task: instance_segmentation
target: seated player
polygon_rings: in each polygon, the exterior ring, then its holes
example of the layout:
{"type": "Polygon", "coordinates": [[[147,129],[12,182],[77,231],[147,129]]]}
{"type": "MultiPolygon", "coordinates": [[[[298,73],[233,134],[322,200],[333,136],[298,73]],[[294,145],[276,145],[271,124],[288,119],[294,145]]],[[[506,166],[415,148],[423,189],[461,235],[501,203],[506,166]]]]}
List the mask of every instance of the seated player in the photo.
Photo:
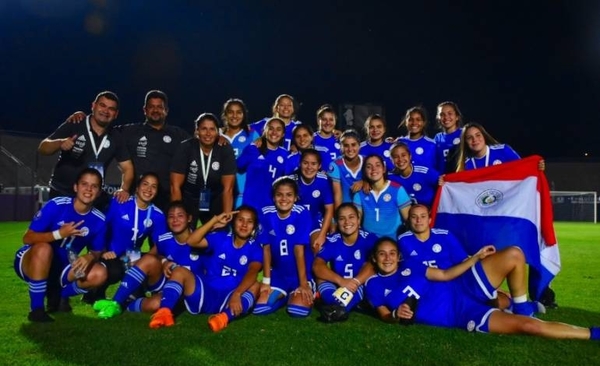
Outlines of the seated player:
{"type": "MultiPolygon", "coordinates": [[[[44,307],[47,286],[49,281],[58,281],[62,287],[61,298],[66,299],[77,294],[85,293],[90,289],[100,286],[106,281],[107,275],[106,268],[98,263],[101,253],[104,249],[105,229],[105,217],[101,212],[93,207],[94,201],[99,195],[102,185],[102,177],[96,169],[85,168],[78,176],[74,185],[75,197],[57,197],[49,201],[35,216],[23,238],[24,246],[17,251],[14,263],[14,268],[18,276],[29,284],[30,307],[29,320],[35,322],[50,322],[55,320],[48,315],[44,307]],[[86,255],[78,256],[85,247],[89,251],[86,255]]],[[[67,301],[62,301],[61,307],[63,311],[72,311],[67,301]]]]}
{"type": "Polygon", "coordinates": [[[287,313],[293,317],[306,317],[310,315],[314,298],[314,284],[311,273],[313,254],[310,248],[309,228],[311,220],[308,211],[303,207],[295,204],[298,198],[298,187],[295,181],[288,177],[281,177],[273,183],[272,194],[275,205],[263,208],[260,220],[261,224],[261,232],[258,239],[263,247],[263,277],[259,296],[253,314],[264,315],[272,313],[287,304],[287,313]]]}
{"type": "Polygon", "coordinates": [[[375,245],[373,260],[377,274],[367,281],[367,298],[375,308],[380,318],[386,322],[411,321],[432,326],[462,328],[471,331],[505,334],[530,334],[549,338],[600,339],[600,328],[596,327],[589,329],[556,322],[545,322],[532,317],[508,313],[486,305],[487,293],[493,292],[506,278],[513,297],[526,295],[525,274],[522,270],[525,257],[518,247],[510,247],[496,253],[492,246],[486,246],[473,256],[457,265],[445,270],[424,266],[420,263],[407,260],[400,265],[401,258],[396,242],[389,238],[382,238],[375,245]]]}
{"type": "Polygon", "coordinates": [[[175,265],[184,266],[195,272],[199,272],[201,267],[201,259],[199,254],[186,244],[187,240],[191,233],[189,225],[193,218],[187,211],[183,201],[174,201],[169,204],[167,214],[167,224],[170,231],[159,236],[155,246],[151,248],[149,252],[145,254],[127,270],[123,279],[112,300],[100,300],[94,303],[94,310],[98,312],[98,317],[105,319],[120,315],[127,303],[127,310],[135,312],[153,312],[159,309],[160,298],[157,294],[163,287],[166,281],[172,274],[172,270],[175,265]],[[131,302],[129,298],[144,287],[147,291],[156,294],[151,297],[139,297],[131,302]]]}
{"type": "Polygon", "coordinates": [[[205,260],[206,273],[195,273],[184,267],[175,267],[164,288],[159,309],[152,317],[150,324],[151,328],[174,326],[173,310],[182,295],[187,309],[193,315],[201,313],[213,314],[208,323],[211,330],[217,332],[223,329],[233,320],[248,313],[257,296],[259,288],[257,277],[262,267],[262,248],[255,242],[254,237],[258,224],[256,211],[249,206],[242,206],[237,212],[225,213],[216,216],[192,233],[186,241],[190,247],[204,249],[208,256],[205,260]],[[232,220],[232,231],[209,231],[223,227],[232,220]]]}
{"type": "Polygon", "coordinates": [[[364,297],[364,284],[369,277],[374,274],[373,266],[369,262],[369,256],[377,237],[361,229],[358,209],[351,203],[343,203],[336,211],[336,217],[338,232],[328,237],[327,241],[315,258],[313,265],[313,270],[315,274],[321,299],[325,305],[338,305],[345,311],[337,312],[338,316],[342,316],[356,306],[364,297]]]}

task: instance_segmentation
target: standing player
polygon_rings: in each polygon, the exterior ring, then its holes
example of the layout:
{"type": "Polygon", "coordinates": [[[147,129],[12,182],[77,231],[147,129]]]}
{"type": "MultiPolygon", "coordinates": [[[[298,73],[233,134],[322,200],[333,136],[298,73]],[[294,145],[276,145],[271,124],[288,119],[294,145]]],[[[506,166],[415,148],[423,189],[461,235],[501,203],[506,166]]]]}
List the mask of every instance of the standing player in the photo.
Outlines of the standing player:
{"type": "Polygon", "coordinates": [[[413,202],[431,206],[433,203],[438,186],[440,174],[432,168],[412,164],[411,154],[408,146],[402,141],[394,143],[391,149],[391,154],[394,164],[394,168],[389,172],[388,176],[389,180],[398,183],[403,186],[413,202]]]}
{"type": "Polygon", "coordinates": [[[364,128],[367,135],[366,140],[360,144],[361,153],[363,156],[374,155],[379,155],[385,160],[387,169],[389,170],[393,167],[393,163],[390,158],[390,150],[391,144],[392,143],[385,141],[386,130],[387,130],[385,118],[377,113],[369,116],[365,122],[364,128]]]}
{"type": "Polygon", "coordinates": [[[377,237],[361,229],[358,209],[351,203],[344,203],[336,210],[336,217],[338,232],[328,237],[327,241],[315,258],[313,266],[321,299],[325,305],[339,305],[344,309],[343,313],[338,313],[338,317],[355,307],[364,297],[364,284],[368,278],[374,274],[373,266],[369,262],[369,256],[377,237]],[[334,294],[339,288],[343,288],[339,295],[334,294]]]}
{"type": "Polygon", "coordinates": [[[437,147],[435,141],[426,135],[427,122],[427,114],[425,109],[419,106],[415,106],[407,110],[404,118],[398,127],[407,126],[408,135],[399,138],[398,140],[404,142],[409,146],[414,165],[419,166],[423,166],[432,169],[438,168],[437,159],[437,147]]]}
{"type": "Polygon", "coordinates": [[[285,128],[283,147],[286,151],[290,151],[292,142],[293,130],[295,126],[302,122],[294,120],[296,116],[296,106],[293,96],[286,94],[281,94],[276,99],[272,107],[272,117],[266,117],[261,120],[251,124],[251,128],[256,131],[259,135],[263,135],[265,131],[265,127],[268,121],[273,118],[278,118],[284,122],[285,128]]]}
{"type": "Polygon", "coordinates": [[[403,222],[407,220],[411,202],[410,198],[402,186],[387,179],[387,174],[383,157],[375,155],[366,156],[362,171],[363,180],[370,185],[370,190],[367,194],[362,190],[358,191],[354,196],[353,201],[359,210],[363,219],[363,227],[368,231],[380,237],[386,236],[391,237],[396,237],[398,231],[403,222]]]}
{"type": "Polygon", "coordinates": [[[272,199],[267,188],[271,186],[274,180],[284,175],[285,160],[288,153],[281,145],[283,142],[285,130],[285,125],[282,119],[274,117],[267,121],[264,132],[260,140],[260,146],[255,142],[245,148],[242,154],[237,161],[238,169],[241,172],[246,172],[246,185],[244,189],[243,204],[248,205],[254,208],[258,211],[264,207],[272,204],[272,199]]]}
{"type": "MultiPolygon", "coordinates": [[[[240,99],[233,98],[226,101],[223,106],[221,117],[224,125],[221,129],[221,134],[232,146],[236,159],[240,157],[244,149],[254,141],[259,138],[258,134],[248,126],[247,118],[248,114],[247,109],[243,101],[240,99]]],[[[243,195],[246,179],[246,174],[238,171],[236,174],[236,195],[234,207],[239,207],[242,203],[243,195]]]]}
{"type": "Polygon", "coordinates": [[[347,130],[342,133],[340,138],[342,157],[332,162],[329,167],[328,174],[332,182],[332,186],[334,194],[334,207],[336,208],[345,202],[352,202],[352,197],[354,190],[354,185],[362,179],[362,174],[363,158],[360,154],[360,139],[355,130],[347,130]]]}
{"type": "Polygon", "coordinates": [[[310,240],[309,235],[310,215],[303,207],[295,204],[298,198],[298,188],[296,182],[288,177],[282,177],[274,182],[272,190],[274,205],[263,208],[260,220],[262,226],[259,241],[263,246],[264,259],[263,264],[263,277],[259,296],[253,313],[259,315],[265,315],[273,312],[284,306],[287,301],[287,313],[293,317],[306,317],[310,315],[314,298],[313,292],[314,286],[311,276],[312,261],[313,255],[309,246],[310,240]]]}
{"type": "Polygon", "coordinates": [[[457,150],[460,140],[462,129],[460,128],[462,124],[462,114],[456,103],[449,101],[441,102],[437,107],[437,112],[436,119],[442,132],[437,133],[434,138],[437,146],[438,153],[437,160],[438,164],[437,171],[442,174],[456,171],[458,160],[457,150]]]}
{"type": "Polygon", "coordinates": [[[206,269],[204,273],[193,272],[183,267],[175,267],[163,291],[160,308],[152,317],[149,327],[154,328],[173,326],[174,322],[172,311],[180,298],[184,295],[184,300],[187,310],[192,314],[206,313],[211,314],[208,324],[212,331],[217,332],[223,329],[233,320],[248,313],[253,305],[259,289],[257,277],[262,267],[262,247],[253,240],[258,223],[256,211],[248,206],[243,206],[236,212],[219,214],[192,233],[186,241],[189,246],[204,250],[206,254],[206,269]],[[210,231],[224,226],[232,220],[232,231],[210,231]]]}
{"type": "Polygon", "coordinates": [[[547,322],[527,316],[507,313],[486,305],[485,293],[495,290],[506,278],[513,297],[526,294],[525,273],[519,270],[523,267],[524,259],[522,251],[516,247],[510,247],[494,254],[495,250],[490,246],[482,248],[476,255],[445,271],[409,261],[402,262],[402,267],[398,266],[401,260],[396,243],[391,238],[383,238],[376,242],[373,261],[376,267],[377,274],[367,281],[367,297],[383,321],[394,323],[402,319],[439,327],[451,327],[486,333],[511,334],[526,334],[559,339],[585,339],[600,340],[600,327],[584,328],[556,322],[547,322]],[[417,299],[418,304],[415,309],[409,305],[408,298],[417,299]]]}
{"type": "MultiPolygon", "coordinates": [[[[61,297],[64,299],[79,293],[85,293],[89,289],[102,285],[107,277],[106,268],[97,263],[104,248],[105,230],[105,216],[93,207],[94,201],[98,196],[102,186],[102,177],[96,169],[84,168],[77,177],[73,186],[75,197],[57,197],[50,200],[35,216],[23,238],[24,246],[17,251],[14,263],[14,268],[18,276],[29,284],[30,310],[28,320],[35,322],[49,322],[54,320],[45,311],[44,306],[47,284],[51,281],[59,282],[62,287],[61,297]],[[86,247],[88,254],[79,257],[79,253],[86,247]]],[[[67,302],[61,310],[70,311],[70,307],[67,302]]]]}
{"type": "MultiPolygon", "coordinates": [[[[333,108],[331,105],[326,104],[317,109],[317,120],[318,130],[314,135],[314,145],[317,150],[324,153],[329,154],[329,161],[334,161],[340,157],[340,151],[341,147],[338,139],[339,131],[337,137],[335,129],[337,118],[333,108]]],[[[329,164],[323,164],[324,167],[329,167],[329,164]]]]}
{"type": "MultiPolygon", "coordinates": [[[[134,178],[134,171],[132,161],[119,134],[114,133],[112,129],[112,123],[117,118],[119,110],[119,100],[115,92],[105,91],[98,94],[92,103],[91,112],[85,119],[85,123],[81,124],[66,122],[62,124],[49,136],[40,143],[37,151],[43,155],[52,155],[60,151],[58,161],[54,168],[50,182],[50,198],[62,196],[74,196],[73,183],[80,172],[85,168],[93,168],[99,171],[103,178],[112,160],[116,158],[122,174],[121,187],[115,194],[122,203],[129,197],[129,191],[132,186],[134,178]]],[[[106,209],[110,199],[104,192],[96,203],[96,207],[102,210],[106,209]]]]}
{"type": "Polygon", "coordinates": [[[498,143],[479,123],[469,123],[464,126],[460,141],[458,152],[458,164],[457,171],[470,170],[496,165],[520,159],[520,156],[508,145],[498,143]]]}

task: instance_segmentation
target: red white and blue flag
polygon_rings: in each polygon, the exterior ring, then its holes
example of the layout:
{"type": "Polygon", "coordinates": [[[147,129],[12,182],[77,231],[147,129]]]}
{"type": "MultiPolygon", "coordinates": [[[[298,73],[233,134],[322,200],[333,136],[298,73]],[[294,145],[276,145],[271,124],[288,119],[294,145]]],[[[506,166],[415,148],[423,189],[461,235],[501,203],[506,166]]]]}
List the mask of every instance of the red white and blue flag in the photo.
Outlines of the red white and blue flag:
{"type": "Polygon", "coordinates": [[[531,156],[520,160],[484,168],[444,175],[445,184],[439,189],[432,209],[432,227],[447,229],[457,236],[469,254],[473,254],[484,245],[493,244],[497,250],[515,245],[522,249],[529,265],[529,292],[532,299],[539,299],[543,290],[560,270],[560,257],[553,222],[553,214],[549,188],[544,172],[537,169],[541,156],[531,156]]]}

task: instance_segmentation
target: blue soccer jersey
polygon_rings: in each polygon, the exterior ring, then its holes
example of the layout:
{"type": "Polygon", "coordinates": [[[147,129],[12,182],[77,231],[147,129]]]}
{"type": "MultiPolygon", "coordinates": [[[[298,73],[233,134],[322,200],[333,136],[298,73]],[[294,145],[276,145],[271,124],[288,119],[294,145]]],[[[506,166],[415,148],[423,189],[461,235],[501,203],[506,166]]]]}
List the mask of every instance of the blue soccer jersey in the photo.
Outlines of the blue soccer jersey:
{"type": "Polygon", "coordinates": [[[157,253],[170,261],[174,262],[179,265],[184,267],[196,274],[201,274],[203,271],[203,266],[202,259],[199,252],[185,243],[179,243],[176,239],[172,232],[167,232],[167,233],[160,235],[157,244],[157,253]]]}
{"type": "Polygon", "coordinates": [[[363,222],[363,228],[379,237],[387,236],[393,238],[397,237],[397,231],[403,220],[399,211],[411,204],[410,198],[403,187],[397,183],[388,180],[385,188],[378,193],[372,190],[366,195],[362,190],[357,192],[354,196],[353,201],[362,212],[363,222]]]}
{"type": "Polygon", "coordinates": [[[424,204],[431,208],[438,188],[439,173],[434,169],[422,166],[413,165],[413,171],[409,176],[405,177],[400,174],[390,172],[388,175],[388,179],[402,185],[408,194],[415,203],[424,204]]]}
{"type": "MultiPolygon", "coordinates": [[[[234,152],[236,160],[240,157],[244,149],[254,141],[260,137],[257,132],[250,128],[250,131],[242,130],[240,131],[232,137],[222,134],[221,135],[230,142],[234,152]]],[[[236,191],[237,195],[234,204],[235,207],[238,207],[242,204],[243,194],[246,178],[246,173],[236,172],[236,191]]]]}
{"type": "Polygon", "coordinates": [[[280,147],[274,150],[267,149],[266,153],[262,156],[256,145],[252,144],[245,148],[241,155],[237,160],[238,170],[246,173],[246,183],[244,189],[243,200],[243,204],[250,205],[259,211],[266,206],[272,205],[271,188],[273,182],[278,178],[284,175],[285,161],[289,152],[280,147]]]}
{"type": "Polygon", "coordinates": [[[73,252],[80,253],[85,247],[90,251],[101,251],[105,250],[106,242],[106,230],[105,215],[97,209],[93,208],[86,213],[81,214],[74,210],[74,198],[68,197],[58,197],[48,201],[35,215],[33,220],[30,224],[29,229],[35,232],[49,232],[58,230],[63,224],[84,222],[77,228],[82,231],[82,236],[73,236],[50,242],[54,250],[68,246],[73,252]]]}
{"type": "Polygon", "coordinates": [[[438,166],[437,161],[438,157],[436,144],[434,140],[426,136],[422,136],[417,139],[411,139],[407,136],[403,136],[399,140],[408,145],[411,153],[413,165],[424,166],[430,168],[437,169],[438,166]]]}
{"type": "Polygon", "coordinates": [[[486,147],[487,149],[485,156],[478,158],[470,158],[465,161],[465,170],[471,170],[500,164],[520,159],[520,157],[509,145],[501,144],[491,145],[486,147]]]}
{"type": "Polygon", "coordinates": [[[469,257],[457,238],[447,230],[432,228],[428,240],[422,241],[419,239],[410,231],[403,234],[398,237],[398,242],[402,257],[406,260],[420,261],[426,266],[443,269],[447,269],[463,261],[469,257]]]}
{"type": "Polygon", "coordinates": [[[340,158],[332,162],[329,167],[328,175],[332,181],[340,184],[342,195],[342,203],[347,202],[352,202],[352,193],[351,188],[354,183],[362,179],[362,167],[364,160],[362,156],[359,156],[360,163],[355,173],[347,167],[343,158],[340,158]]]}
{"type": "Polygon", "coordinates": [[[108,233],[108,250],[115,252],[118,258],[128,250],[140,250],[144,240],[149,237],[156,243],[159,236],[167,232],[165,216],[161,210],[152,204],[147,209],[139,209],[136,204],[135,196],[131,196],[125,203],[119,203],[116,198],[112,199],[106,218],[107,229],[108,233]]]}
{"type": "Polygon", "coordinates": [[[309,212],[311,219],[310,231],[321,228],[325,210],[325,206],[334,204],[332,188],[331,183],[325,174],[318,172],[314,179],[308,183],[304,181],[304,179],[297,175],[291,177],[298,183],[299,191],[299,197],[297,204],[305,207],[309,212]]]}
{"type": "MultiPolygon", "coordinates": [[[[322,137],[317,131],[314,135],[313,144],[316,150],[320,152],[329,156],[327,161],[330,162],[335,160],[341,157],[341,146],[338,140],[333,135],[327,138],[322,137]]],[[[329,165],[325,163],[324,159],[322,166],[326,169],[329,165]]]]}
{"type": "Polygon", "coordinates": [[[369,233],[361,229],[359,232],[357,240],[354,244],[349,245],[344,242],[341,234],[337,233],[327,238],[327,242],[322,246],[317,256],[326,262],[335,273],[345,278],[353,278],[357,276],[364,264],[368,261],[370,253],[377,238],[374,234],[369,233]]]}
{"type": "Polygon", "coordinates": [[[394,166],[393,162],[391,158],[390,148],[392,147],[392,143],[384,141],[379,145],[375,146],[371,145],[368,141],[363,141],[360,145],[360,154],[365,157],[367,157],[370,155],[376,155],[380,156],[384,159],[387,171],[393,170],[394,166]]]}
{"type": "Polygon", "coordinates": [[[307,210],[303,207],[298,205],[294,205],[288,217],[284,218],[280,218],[274,205],[263,208],[260,220],[261,226],[261,231],[258,241],[263,245],[270,245],[271,259],[272,277],[278,276],[285,278],[291,278],[298,279],[298,274],[294,252],[295,246],[303,246],[305,256],[306,272],[307,280],[311,279],[312,260],[313,256],[310,247],[309,229],[310,221],[310,216],[307,210]]]}
{"type": "MultiPolygon", "coordinates": [[[[293,128],[302,123],[299,121],[291,120],[289,124],[287,124],[285,128],[284,143],[283,147],[286,151],[290,151],[291,145],[293,138],[293,128]]],[[[266,123],[271,117],[267,117],[260,120],[251,124],[250,127],[254,130],[260,135],[262,135],[264,131],[264,127],[266,123]]]]}
{"type": "Polygon", "coordinates": [[[440,172],[446,172],[446,167],[447,157],[451,149],[458,146],[460,144],[460,140],[462,129],[460,128],[455,131],[451,133],[440,132],[435,135],[434,140],[436,144],[437,148],[437,170],[440,172]]]}
{"type": "Polygon", "coordinates": [[[240,249],[234,246],[234,235],[230,232],[218,231],[207,234],[206,239],[208,246],[205,253],[209,256],[205,259],[206,273],[202,276],[211,287],[215,287],[225,291],[230,291],[237,288],[248,271],[249,265],[254,262],[262,264],[263,258],[263,252],[261,247],[257,242],[252,239],[248,240],[240,249]]]}

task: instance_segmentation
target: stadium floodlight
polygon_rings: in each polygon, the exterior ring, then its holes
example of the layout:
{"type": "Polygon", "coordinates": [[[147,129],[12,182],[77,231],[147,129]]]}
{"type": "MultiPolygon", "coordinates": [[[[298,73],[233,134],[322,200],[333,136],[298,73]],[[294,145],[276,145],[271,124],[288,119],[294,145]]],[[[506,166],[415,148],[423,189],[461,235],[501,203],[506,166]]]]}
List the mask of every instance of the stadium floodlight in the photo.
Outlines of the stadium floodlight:
{"type": "Polygon", "coordinates": [[[554,213],[554,221],[569,221],[592,222],[597,223],[597,204],[598,206],[597,192],[569,191],[550,191],[551,195],[554,213]]]}

